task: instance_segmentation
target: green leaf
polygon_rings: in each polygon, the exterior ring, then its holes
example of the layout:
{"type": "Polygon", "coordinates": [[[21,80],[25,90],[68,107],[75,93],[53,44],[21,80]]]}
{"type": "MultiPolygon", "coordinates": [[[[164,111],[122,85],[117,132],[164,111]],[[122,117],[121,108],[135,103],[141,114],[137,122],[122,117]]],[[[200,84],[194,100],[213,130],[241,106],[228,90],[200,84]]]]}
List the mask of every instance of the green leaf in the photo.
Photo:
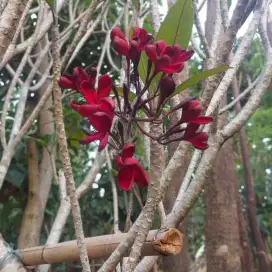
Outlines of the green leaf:
{"type": "Polygon", "coordinates": [[[207,70],[198,74],[197,75],[190,78],[182,83],[178,86],[176,87],[175,92],[170,96],[172,97],[179,93],[187,88],[192,86],[209,77],[222,72],[227,71],[225,70],[232,68],[228,66],[220,66],[218,67],[213,69],[207,70]]]}
{"type": "Polygon", "coordinates": [[[192,0],[178,0],[171,8],[168,13],[163,22],[159,30],[155,40],[164,40],[167,44],[171,45],[177,43],[175,44],[180,44],[182,48],[187,48],[190,40],[192,31],[193,23],[193,15],[192,0]]]}
{"type": "MultiPolygon", "coordinates": [[[[132,102],[133,102],[136,97],[136,94],[132,92],[129,92],[129,101],[132,102]]],[[[123,87],[122,89],[121,87],[117,89],[118,95],[122,97],[123,97],[123,87]]],[[[111,94],[114,94],[113,90],[112,89],[111,94]]]]}
{"type": "MultiPolygon", "coordinates": [[[[172,6],[163,22],[162,23],[157,35],[154,41],[163,40],[169,45],[176,44],[180,44],[182,48],[187,48],[189,43],[192,31],[193,23],[193,15],[192,0],[178,0],[175,5],[172,6]]],[[[147,70],[148,58],[145,52],[142,52],[140,61],[138,69],[140,77],[144,83],[147,76],[147,70]]],[[[150,90],[154,90],[155,89],[160,78],[160,76],[156,76],[156,78],[152,82],[150,90]]]]}

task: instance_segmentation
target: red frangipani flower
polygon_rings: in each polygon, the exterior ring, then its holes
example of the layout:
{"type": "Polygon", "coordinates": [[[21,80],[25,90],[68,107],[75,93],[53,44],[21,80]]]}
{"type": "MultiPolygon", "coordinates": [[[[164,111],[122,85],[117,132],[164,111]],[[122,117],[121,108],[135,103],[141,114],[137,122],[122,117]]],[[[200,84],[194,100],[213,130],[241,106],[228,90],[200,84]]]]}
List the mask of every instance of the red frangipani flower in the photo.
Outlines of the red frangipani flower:
{"type": "Polygon", "coordinates": [[[73,99],[71,102],[71,107],[83,116],[88,118],[91,124],[97,132],[90,135],[81,141],[82,144],[88,144],[96,140],[100,140],[100,142],[98,150],[100,151],[104,149],[107,144],[113,120],[114,114],[115,103],[112,99],[108,97],[103,97],[105,98],[100,99],[99,104],[81,104],[83,105],[77,104],[73,99]]]}
{"type": "Polygon", "coordinates": [[[184,65],[184,62],[189,60],[195,52],[192,50],[186,50],[181,48],[180,45],[167,46],[165,42],[166,41],[158,41],[145,47],[145,50],[149,58],[155,65],[155,71],[158,72],[163,72],[172,74],[173,73],[177,73],[181,71],[184,65]]]}
{"type": "Polygon", "coordinates": [[[162,104],[165,100],[167,98],[173,93],[176,87],[176,85],[172,77],[170,76],[164,76],[160,81],[160,104],[162,104]]]}
{"type": "Polygon", "coordinates": [[[116,163],[117,167],[119,170],[118,179],[118,183],[120,187],[124,190],[128,190],[131,189],[134,183],[142,187],[144,187],[148,186],[149,180],[149,178],[146,172],[140,164],[139,166],[139,160],[138,160],[133,157],[135,149],[135,145],[132,143],[127,143],[123,148],[121,156],[117,156],[116,159],[116,163]]]}
{"type": "Polygon", "coordinates": [[[58,82],[59,86],[64,89],[70,89],[78,91],[80,91],[80,87],[82,82],[85,81],[92,85],[94,84],[96,77],[96,71],[95,69],[91,75],[89,75],[83,68],[79,67],[75,67],[73,71],[73,75],[65,75],[61,76],[58,82]]]}
{"type": "Polygon", "coordinates": [[[140,53],[144,50],[145,46],[149,44],[152,40],[152,36],[148,34],[146,30],[135,26],[130,42],[127,41],[125,35],[119,27],[115,27],[111,32],[111,39],[113,43],[113,45],[116,51],[121,55],[127,56],[127,57],[133,61],[136,61],[139,57],[140,53]]]}
{"type": "Polygon", "coordinates": [[[202,150],[207,149],[208,147],[207,140],[208,142],[208,134],[205,132],[197,132],[198,128],[199,128],[200,124],[193,123],[189,123],[186,128],[183,136],[183,140],[190,142],[195,148],[202,150]]]}
{"type": "Polygon", "coordinates": [[[201,112],[202,112],[203,108],[199,100],[190,100],[182,106],[182,116],[179,122],[179,124],[186,123],[205,124],[207,124],[213,121],[213,118],[209,116],[200,116],[201,112]]]}
{"type": "Polygon", "coordinates": [[[98,85],[97,89],[94,88],[94,84],[91,84],[90,81],[85,80],[81,82],[80,88],[79,90],[89,104],[98,104],[101,99],[109,96],[113,84],[109,75],[105,75],[101,76],[98,81],[98,85]]]}

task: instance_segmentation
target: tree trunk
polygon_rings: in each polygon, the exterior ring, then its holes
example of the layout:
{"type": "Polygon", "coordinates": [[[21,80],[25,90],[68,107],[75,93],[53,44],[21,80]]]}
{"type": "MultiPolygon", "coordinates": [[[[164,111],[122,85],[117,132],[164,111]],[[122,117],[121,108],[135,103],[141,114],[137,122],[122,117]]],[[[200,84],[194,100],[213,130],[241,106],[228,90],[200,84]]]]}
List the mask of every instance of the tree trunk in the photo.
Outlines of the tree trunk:
{"type": "MultiPolygon", "coordinates": [[[[177,272],[175,271],[184,272],[189,272],[189,262],[188,243],[187,220],[184,220],[182,224],[180,224],[178,228],[184,236],[183,237],[183,245],[181,253],[176,256],[169,256],[163,258],[163,267],[165,271],[170,272],[177,272]]],[[[170,184],[165,195],[164,204],[167,215],[172,209],[184,177],[189,163],[187,155],[185,158],[184,168],[179,169],[170,184]]],[[[174,78],[176,83],[179,84],[183,81],[188,78],[188,65],[186,64],[183,71],[174,78]]],[[[169,145],[169,157],[171,158],[179,144],[178,142],[174,142],[169,145]]],[[[179,102],[186,97],[188,97],[188,90],[182,92],[182,95],[179,96],[179,102]]],[[[178,122],[177,117],[174,113],[171,117],[171,124],[178,122]]]]}
{"type": "Polygon", "coordinates": [[[22,223],[18,240],[18,248],[22,249],[31,247],[39,245],[40,235],[40,231],[42,223],[40,219],[41,211],[41,205],[39,199],[39,190],[40,180],[38,164],[38,154],[37,147],[35,139],[30,138],[28,142],[28,178],[29,182],[28,187],[28,196],[27,205],[24,212],[22,223]]]}
{"type": "MultiPolygon", "coordinates": [[[[18,241],[18,248],[27,248],[39,245],[40,237],[44,214],[53,176],[53,167],[55,151],[55,143],[49,142],[47,146],[42,148],[42,157],[39,165],[35,140],[30,139],[28,147],[29,153],[29,159],[28,163],[29,167],[29,193],[27,206],[23,218],[18,241]]],[[[52,110],[53,104],[51,95],[40,112],[39,127],[41,136],[52,135],[54,132],[54,122],[52,110]]],[[[48,58],[45,57],[39,68],[40,73],[42,74],[46,73],[47,68],[49,64],[48,58]]],[[[41,96],[50,84],[50,80],[46,80],[39,90],[35,95],[35,97],[41,96]]],[[[44,47],[48,41],[46,37],[36,46],[36,52],[39,53],[44,47]]],[[[36,103],[38,101],[37,97],[36,99],[36,103]]]]}
{"type": "Polygon", "coordinates": [[[22,14],[24,10],[27,0],[9,0],[7,5],[4,9],[2,15],[1,13],[0,22],[0,61],[1,61],[6,51],[12,40],[16,30],[22,14]]]}
{"type": "MultiPolygon", "coordinates": [[[[264,272],[268,272],[269,270],[268,258],[266,253],[264,243],[258,224],[258,223],[255,194],[254,185],[254,180],[250,162],[250,156],[248,147],[245,126],[239,131],[239,135],[241,150],[242,159],[244,170],[244,174],[246,194],[246,200],[248,221],[252,235],[256,248],[257,257],[259,266],[259,271],[264,272]]],[[[233,89],[234,98],[239,95],[239,88],[237,78],[234,78],[232,85],[233,89]]],[[[241,111],[241,106],[239,101],[236,105],[236,109],[237,113],[241,111]]]]}
{"type": "Polygon", "coordinates": [[[242,271],[242,252],[240,242],[240,237],[238,221],[237,204],[237,195],[235,183],[237,182],[237,178],[235,170],[235,164],[232,151],[231,141],[227,141],[221,148],[217,156],[214,167],[206,181],[204,196],[206,210],[205,225],[206,247],[207,271],[212,272],[238,272],[242,271]]]}

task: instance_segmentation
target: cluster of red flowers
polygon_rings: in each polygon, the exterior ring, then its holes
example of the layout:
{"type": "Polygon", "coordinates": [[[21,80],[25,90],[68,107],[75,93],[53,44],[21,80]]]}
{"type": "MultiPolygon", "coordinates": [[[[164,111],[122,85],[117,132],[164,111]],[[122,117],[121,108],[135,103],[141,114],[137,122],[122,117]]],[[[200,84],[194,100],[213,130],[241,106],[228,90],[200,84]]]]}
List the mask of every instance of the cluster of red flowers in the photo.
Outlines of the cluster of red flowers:
{"type": "Polygon", "coordinates": [[[99,77],[97,89],[95,85],[97,74],[94,68],[88,73],[80,67],[75,68],[73,75],[65,75],[60,78],[59,85],[63,88],[76,90],[82,94],[87,103],[80,104],[72,100],[71,107],[88,120],[96,132],[89,132],[87,137],[81,141],[84,145],[96,140],[100,140],[99,152],[108,144],[111,135],[110,145],[120,151],[121,155],[116,157],[116,165],[119,170],[118,179],[119,186],[125,190],[129,190],[135,183],[141,186],[148,186],[148,175],[140,165],[138,160],[133,157],[135,146],[130,140],[134,133],[139,131],[162,144],[167,144],[174,141],[188,141],[197,149],[207,149],[208,134],[198,131],[200,125],[212,122],[212,117],[201,116],[202,106],[200,102],[193,97],[185,100],[165,114],[163,110],[176,89],[176,85],[173,79],[173,74],[178,73],[183,69],[184,63],[192,57],[195,51],[182,49],[179,45],[168,45],[163,41],[153,42],[153,38],[144,29],[136,27],[129,41],[119,27],[115,27],[111,33],[111,39],[116,52],[127,58],[126,83],[122,86],[123,93],[118,92],[111,79],[107,74],[99,77]],[[166,124],[167,130],[161,135],[151,135],[140,126],[141,122],[155,122],[164,123],[176,110],[183,110],[180,120],[170,127],[166,124]],[[140,82],[138,67],[142,51],[145,51],[148,58],[146,79],[143,88],[140,82]],[[150,90],[151,83],[159,73],[160,78],[155,89],[150,90]],[[129,95],[134,84],[134,101],[130,101],[129,95]],[[118,117],[117,125],[113,125],[114,116],[118,117]],[[139,112],[144,112],[146,117],[141,119],[139,112]],[[109,98],[111,90],[115,93],[113,98],[109,98]]]}
{"type": "Polygon", "coordinates": [[[104,149],[108,142],[109,137],[113,121],[114,115],[115,103],[113,99],[109,98],[109,95],[112,88],[112,80],[108,75],[104,75],[99,78],[97,90],[94,86],[96,79],[97,74],[95,68],[90,75],[83,69],[79,67],[74,69],[73,76],[69,75],[62,76],[59,80],[59,84],[61,88],[70,89],[75,90],[81,93],[87,102],[87,104],[77,104],[73,99],[71,102],[71,107],[84,117],[88,118],[90,123],[96,131],[95,133],[90,133],[90,135],[81,141],[84,144],[88,144],[98,139],[100,142],[98,150],[100,151],[104,149]]]}

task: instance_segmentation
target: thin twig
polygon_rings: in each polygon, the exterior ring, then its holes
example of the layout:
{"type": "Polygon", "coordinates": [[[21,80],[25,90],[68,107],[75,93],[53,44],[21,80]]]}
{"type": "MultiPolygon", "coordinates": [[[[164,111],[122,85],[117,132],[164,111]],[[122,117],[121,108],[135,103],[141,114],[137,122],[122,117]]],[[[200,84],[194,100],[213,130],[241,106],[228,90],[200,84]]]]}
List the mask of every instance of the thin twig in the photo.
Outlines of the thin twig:
{"type": "Polygon", "coordinates": [[[260,80],[261,76],[260,76],[256,78],[254,82],[253,82],[241,93],[230,103],[225,107],[220,110],[219,113],[220,115],[231,109],[233,107],[244,98],[247,94],[251,92],[254,87],[255,87],[259,80],[260,80]]]}
{"type": "Polygon", "coordinates": [[[210,52],[208,43],[205,36],[204,32],[202,28],[198,11],[197,6],[196,0],[193,0],[194,16],[195,24],[199,37],[202,42],[205,55],[208,57],[212,56],[211,55],[211,52],[210,52]]]}

